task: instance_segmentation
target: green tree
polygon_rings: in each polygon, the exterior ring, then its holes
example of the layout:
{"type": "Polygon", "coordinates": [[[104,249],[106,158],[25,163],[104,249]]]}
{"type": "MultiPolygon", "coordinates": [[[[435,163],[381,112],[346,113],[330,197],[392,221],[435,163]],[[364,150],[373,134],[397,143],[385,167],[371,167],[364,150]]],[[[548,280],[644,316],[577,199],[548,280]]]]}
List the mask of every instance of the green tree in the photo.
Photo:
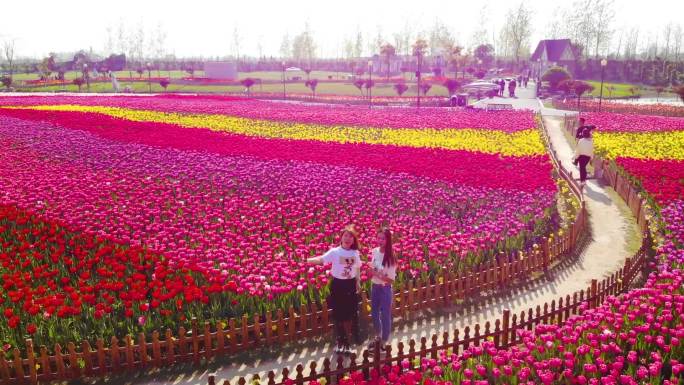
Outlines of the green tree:
{"type": "Polygon", "coordinates": [[[389,83],[391,58],[396,54],[396,50],[394,46],[390,43],[386,43],[381,46],[380,50],[380,54],[385,57],[387,69],[386,74],[386,79],[389,83]]]}
{"type": "Polygon", "coordinates": [[[307,80],[304,85],[310,89],[311,89],[312,93],[312,99],[315,99],[315,94],[318,83],[318,80],[316,79],[310,79],[312,80],[307,80]]]}
{"type": "Polygon", "coordinates": [[[363,89],[365,82],[366,81],[362,79],[358,79],[353,82],[353,84],[361,93],[363,97],[363,89]]]}
{"type": "Polygon", "coordinates": [[[246,78],[242,80],[241,81],[240,83],[246,88],[248,96],[250,96],[251,91],[251,87],[257,82],[254,79],[250,78],[246,78]]]}
{"type": "Polygon", "coordinates": [[[452,45],[447,52],[448,56],[448,61],[451,65],[454,71],[454,79],[458,78],[458,72],[459,64],[461,60],[461,53],[463,48],[457,45],[452,45]]]}
{"type": "Polygon", "coordinates": [[[490,67],[494,60],[494,48],[489,44],[482,44],[477,46],[473,52],[473,54],[477,59],[481,61],[486,68],[490,67]]]}
{"type": "Polygon", "coordinates": [[[420,100],[421,80],[421,76],[420,76],[422,68],[423,61],[428,44],[424,39],[417,39],[412,48],[412,56],[416,57],[417,67],[417,85],[418,89],[417,98],[417,106],[420,107],[420,100]]]}
{"type": "Polygon", "coordinates": [[[556,90],[561,82],[566,80],[571,79],[570,73],[565,69],[561,67],[552,67],[546,71],[542,77],[542,80],[549,82],[552,90],[556,90]]]}
{"type": "Polygon", "coordinates": [[[393,87],[399,96],[401,96],[408,90],[408,86],[404,83],[395,83],[393,87]]]}
{"type": "Polygon", "coordinates": [[[449,95],[452,95],[456,93],[461,84],[458,80],[452,79],[447,79],[443,84],[445,88],[447,88],[449,95]]]}
{"type": "Polygon", "coordinates": [[[74,79],[73,78],[72,83],[78,87],[78,92],[81,92],[81,89],[85,81],[83,77],[78,77],[74,79]]]}
{"type": "Polygon", "coordinates": [[[0,78],[0,82],[8,91],[11,86],[13,81],[13,80],[11,76],[4,76],[0,78]]]}

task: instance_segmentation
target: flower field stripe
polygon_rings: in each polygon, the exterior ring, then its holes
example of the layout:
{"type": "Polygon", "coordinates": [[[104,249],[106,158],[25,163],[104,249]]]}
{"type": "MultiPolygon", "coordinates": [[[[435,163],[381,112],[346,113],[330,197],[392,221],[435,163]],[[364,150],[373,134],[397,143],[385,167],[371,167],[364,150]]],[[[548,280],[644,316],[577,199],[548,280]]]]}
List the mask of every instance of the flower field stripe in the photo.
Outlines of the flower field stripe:
{"type": "Polygon", "coordinates": [[[638,180],[641,184],[656,200],[660,204],[664,206],[669,202],[675,200],[684,200],[684,162],[664,159],[662,160],[650,160],[620,157],[616,159],[617,164],[638,180]]]}
{"type": "Polygon", "coordinates": [[[624,157],[640,159],[651,159],[658,160],[662,159],[677,160],[684,160],[684,131],[661,131],[659,132],[642,133],[626,132],[619,133],[615,132],[607,133],[599,132],[594,135],[594,141],[597,151],[608,158],[614,159],[618,157],[624,157]]]}
{"type": "Polygon", "coordinates": [[[679,131],[684,130],[684,119],[680,117],[658,116],[620,113],[602,112],[598,113],[592,112],[588,112],[581,114],[589,123],[597,126],[600,132],[622,133],[626,132],[639,133],[648,133],[668,131],[679,131]]]}
{"type": "Polygon", "coordinates": [[[274,102],[214,95],[190,96],[186,95],[124,96],[59,96],[21,96],[0,96],[0,105],[18,106],[74,104],[88,106],[104,106],[178,113],[203,114],[216,114],[253,119],[290,123],[315,124],[329,126],[378,127],[383,128],[416,128],[421,129],[427,127],[434,129],[463,128],[497,130],[511,133],[536,127],[538,125],[532,112],[512,111],[495,111],[434,108],[422,108],[419,112],[411,108],[378,108],[370,109],[366,106],[324,105],[274,102]]]}
{"type": "Polygon", "coordinates": [[[0,109],[0,114],[26,120],[48,122],[68,128],[86,131],[102,137],[120,142],[150,145],[164,148],[168,147],[189,151],[201,151],[230,156],[251,156],[263,159],[293,160],[368,168],[394,173],[398,172],[467,185],[528,191],[544,190],[552,192],[555,188],[552,180],[547,176],[551,174],[551,166],[547,156],[503,157],[497,155],[453,150],[373,145],[363,143],[349,144],[306,140],[269,139],[215,132],[207,129],[186,128],[171,124],[129,121],[95,113],[87,113],[63,111],[42,111],[18,109],[0,109]],[[453,167],[468,163],[467,167],[453,167]]]}
{"type": "Polygon", "coordinates": [[[361,143],[411,147],[441,148],[445,149],[475,151],[493,154],[519,156],[544,154],[545,150],[538,132],[535,128],[512,133],[495,130],[457,129],[372,128],[366,128],[347,126],[326,126],[310,124],[276,122],[263,120],[248,119],[214,114],[184,114],[101,106],[61,105],[43,105],[39,106],[3,107],[9,109],[17,108],[41,111],[64,111],[97,113],[117,118],[140,122],[168,123],[191,128],[208,128],[215,131],[259,137],[303,140],[313,140],[343,143],[361,143]]]}

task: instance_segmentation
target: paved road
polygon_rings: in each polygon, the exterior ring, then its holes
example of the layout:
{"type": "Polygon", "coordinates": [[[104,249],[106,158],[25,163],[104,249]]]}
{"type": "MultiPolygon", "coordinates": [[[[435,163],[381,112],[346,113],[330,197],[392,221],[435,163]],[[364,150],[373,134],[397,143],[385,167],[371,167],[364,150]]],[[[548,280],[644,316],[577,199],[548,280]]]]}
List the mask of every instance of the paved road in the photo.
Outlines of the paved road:
{"type": "MultiPolygon", "coordinates": [[[[586,188],[587,207],[590,215],[591,241],[574,262],[567,263],[553,273],[551,278],[542,277],[535,282],[513,290],[505,297],[485,300],[476,307],[456,306],[418,317],[415,321],[407,322],[395,330],[391,343],[396,346],[398,342],[453,330],[499,318],[504,309],[509,309],[514,314],[551,301],[588,287],[592,279],[600,279],[613,273],[623,265],[624,259],[634,252],[634,239],[638,239],[639,233],[627,207],[615,194],[595,181],[590,181],[586,188]]],[[[320,365],[326,357],[333,357],[331,343],[324,341],[288,347],[281,350],[259,351],[242,357],[224,358],[212,364],[209,369],[196,369],[189,366],[138,375],[134,377],[112,379],[111,384],[206,384],[208,374],[215,371],[218,381],[228,379],[233,385],[240,376],[250,377],[257,373],[263,378],[270,369],[279,372],[284,367],[294,368],[298,364],[316,360],[320,365]]],[[[479,101],[478,108],[489,102],[500,103],[510,102],[515,108],[542,111],[544,121],[554,147],[565,165],[570,165],[573,150],[563,135],[561,124],[563,112],[544,108],[534,96],[534,84],[530,82],[529,89],[518,89],[519,98],[496,98],[479,101]]]]}

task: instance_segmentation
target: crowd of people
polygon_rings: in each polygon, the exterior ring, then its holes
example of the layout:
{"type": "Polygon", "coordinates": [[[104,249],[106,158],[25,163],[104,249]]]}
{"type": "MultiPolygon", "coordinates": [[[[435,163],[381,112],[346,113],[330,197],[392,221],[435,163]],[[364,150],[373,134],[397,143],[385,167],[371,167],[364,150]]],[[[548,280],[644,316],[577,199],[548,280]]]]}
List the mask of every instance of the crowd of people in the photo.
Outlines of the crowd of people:
{"type": "Polygon", "coordinates": [[[505,97],[504,93],[507,85],[508,89],[508,97],[515,97],[515,91],[518,86],[522,86],[526,89],[529,81],[529,76],[520,75],[516,78],[511,78],[508,82],[504,79],[499,79],[496,83],[499,87],[498,96],[505,97]]]}

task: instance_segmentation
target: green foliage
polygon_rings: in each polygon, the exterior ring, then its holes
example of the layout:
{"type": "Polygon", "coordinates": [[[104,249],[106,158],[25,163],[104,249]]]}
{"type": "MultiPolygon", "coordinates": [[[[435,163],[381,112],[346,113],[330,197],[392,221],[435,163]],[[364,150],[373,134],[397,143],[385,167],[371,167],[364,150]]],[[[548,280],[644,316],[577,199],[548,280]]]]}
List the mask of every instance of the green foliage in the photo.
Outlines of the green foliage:
{"type": "Polygon", "coordinates": [[[9,89],[12,84],[13,80],[12,77],[8,76],[4,76],[0,78],[0,83],[2,83],[2,85],[8,89],[9,89]]]}
{"type": "Polygon", "coordinates": [[[552,90],[558,89],[559,84],[564,81],[572,78],[569,72],[565,69],[561,67],[552,67],[546,71],[542,77],[542,80],[549,82],[552,90]]]}
{"type": "Polygon", "coordinates": [[[678,86],[673,88],[674,92],[679,96],[683,103],[684,101],[684,86],[678,86]]]}
{"type": "Polygon", "coordinates": [[[453,95],[461,85],[460,82],[454,79],[448,79],[443,83],[444,87],[446,87],[450,95],[453,95]]]}
{"type": "Polygon", "coordinates": [[[393,87],[399,96],[400,96],[407,91],[409,87],[404,83],[397,83],[396,85],[395,83],[393,87]]]}

